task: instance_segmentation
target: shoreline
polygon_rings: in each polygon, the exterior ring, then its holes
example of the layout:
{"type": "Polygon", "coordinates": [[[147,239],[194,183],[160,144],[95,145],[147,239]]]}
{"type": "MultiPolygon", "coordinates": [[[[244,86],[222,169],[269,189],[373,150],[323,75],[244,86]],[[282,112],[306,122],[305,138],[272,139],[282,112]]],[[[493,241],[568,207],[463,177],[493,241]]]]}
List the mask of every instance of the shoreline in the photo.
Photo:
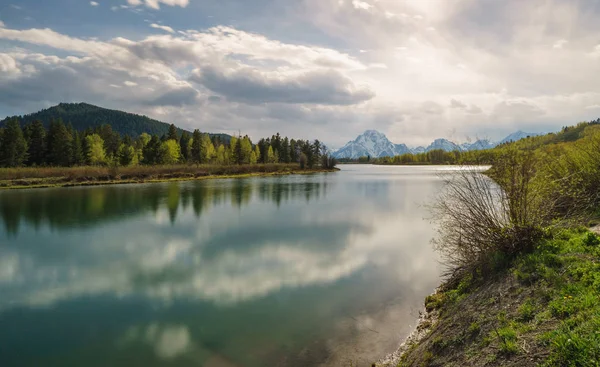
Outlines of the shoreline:
{"type": "MultiPolygon", "coordinates": [[[[428,311],[426,307],[419,311],[419,317],[415,326],[411,332],[400,344],[397,349],[381,358],[371,365],[374,367],[397,367],[401,361],[403,356],[415,345],[424,339],[428,335],[432,328],[439,319],[439,311],[435,309],[428,311]]],[[[431,295],[426,298],[432,297],[439,293],[439,289],[443,286],[443,282],[431,295]]]]}
{"type": "Polygon", "coordinates": [[[10,180],[0,180],[0,191],[11,190],[36,189],[47,188],[94,186],[117,185],[152,183],[188,181],[215,179],[223,179],[296,175],[304,175],[320,173],[331,173],[340,171],[339,167],[331,169],[304,169],[264,172],[259,171],[244,173],[204,174],[175,173],[164,175],[158,175],[154,177],[141,177],[122,178],[118,175],[114,177],[100,177],[83,179],[79,178],[70,178],[65,176],[37,178],[22,178],[10,180]]]}
{"type": "Polygon", "coordinates": [[[587,301],[597,297],[597,291],[592,282],[584,280],[597,276],[597,255],[600,251],[600,225],[565,229],[546,239],[533,251],[516,257],[506,269],[500,271],[490,278],[475,278],[472,273],[461,275],[456,285],[443,280],[434,293],[425,298],[425,310],[420,312],[416,327],[401,343],[397,349],[373,363],[372,367],[424,366],[429,365],[512,366],[567,365],[567,361],[575,360],[579,365],[588,358],[593,358],[596,351],[589,348],[597,338],[598,322],[593,319],[599,308],[597,303],[587,301]],[[571,340],[576,341],[579,349],[573,351],[570,346],[571,340]]]}

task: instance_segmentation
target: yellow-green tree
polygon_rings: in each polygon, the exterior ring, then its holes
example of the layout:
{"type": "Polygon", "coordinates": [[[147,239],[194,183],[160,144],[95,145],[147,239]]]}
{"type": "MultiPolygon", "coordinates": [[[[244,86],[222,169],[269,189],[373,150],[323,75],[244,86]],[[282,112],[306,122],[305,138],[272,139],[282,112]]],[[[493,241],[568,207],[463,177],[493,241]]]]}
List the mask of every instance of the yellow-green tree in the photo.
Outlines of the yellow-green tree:
{"type": "Polygon", "coordinates": [[[85,137],[88,148],[87,155],[86,159],[89,164],[94,165],[102,164],[106,162],[106,154],[104,148],[104,140],[97,134],[92,134],[85,137]]]}
{"type": "Polygon", "coordinates": [[[270,145],[268,148],[267,155],[267,163],[277,163],[276,157],[274,153],[273,149],[270,145]]]}
{"type": "Polygon", "coordinates": [[[201,148],[202,162],[207,163],[211,162],[214,160],[215,156],[216,153],[215,148],[208,134],[204,134],[202,135],[201,148]]]}
{"type": "Polygon", "coordinates": [[[161,144],[160,152],[159,157],[160,155],[160,162],[163,164],[173,164],[178,163],[181,158],[180,146],[176,140],[170,139],[161,144]]]}
{"type": "Polygon", "coordinates": [[[222,145],[219,145],[216,151],[216,163],[221,165],[228,164],[227,159],[225,146],[221,144],[222,145]]]}
{"type": "Polygon", "coordinates": [[[242,164],[246,164],[251,163],[252,144],[248,136],[243,137],[239,142],[240,146],[239,151],[240,156],[240,160],[242,164]]]}

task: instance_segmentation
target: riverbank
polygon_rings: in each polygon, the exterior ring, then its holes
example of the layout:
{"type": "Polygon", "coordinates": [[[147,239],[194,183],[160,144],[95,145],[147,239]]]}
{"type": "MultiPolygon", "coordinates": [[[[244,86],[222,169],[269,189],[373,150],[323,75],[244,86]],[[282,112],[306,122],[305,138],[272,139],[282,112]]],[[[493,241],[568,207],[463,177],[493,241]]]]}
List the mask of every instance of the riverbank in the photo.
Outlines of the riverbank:
{"type": "Polygon", "coordinates": [[[340,169],[306,168],[302,169],[296,164],[258,164],[254,165],[179,165],[112,167],[90,166],[73,167],[9,168],[0,169],[0,190],[15,189],[61,187],[144,183],[195,180],[218,178],[233,178],[297,174],[309,174],[323,172],[334,172],[340,169]]]}
{"type": "Polygon", "coordinates": [[[554,231],[541,241],[531,253],[522,254],[491,276],[483,278],[476,274],[469,274],[442,285],[438,291],[425,299],[426,311],[421,317],[417,328],[396,352],[377,362],[376,366],[591,366],[600,364],[600,246],[599,227],[594,227],[592,232],[583,229],[561,230],[554,231]]]}

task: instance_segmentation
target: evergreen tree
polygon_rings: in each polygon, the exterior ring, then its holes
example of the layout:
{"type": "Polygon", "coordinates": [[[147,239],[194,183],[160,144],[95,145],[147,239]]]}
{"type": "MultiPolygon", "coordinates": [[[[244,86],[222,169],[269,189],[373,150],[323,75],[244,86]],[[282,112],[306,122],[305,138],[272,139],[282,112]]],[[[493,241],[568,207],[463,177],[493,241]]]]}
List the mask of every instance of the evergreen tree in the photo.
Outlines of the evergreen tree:
{"type": "Polygon", "coordinates": [[[143,163],[150,165],[159,163],[159,157],[161,142],[157,135],[153,135],[148,143],[143,149],[143,163]]]}
{"type": "Polygon", "coordinates": [[[104,147],[107,157],[108,158],[112,158],[117,156],[121,143],[121,139],[119,133],[114,131],[110,125],[105,124],[100,127],[98,134],[104,141],[104,147]]]}
{"type": "Polygon", "coordinates": [[[72,157],[71,164],[74,165],[81,165],[85,163],[84,160],[82,143],[80,135],[77,131],[74,131],[73,136],[72,153],[72,157]]]}
{"type": "Polygon", "coordinates": [[[231,153],[231,157],[232,161],[231,163],[235,164],[239,164],[240,156],[238,149],[238,140],[239,140],[236,136],[232,136],[231,141],[230,139],[229,149],[231,153]]]}
{"type": "Polygon", "coordinates": [[[122,144],[119,150],[118,159],[119,157],[119,164],[122,166],[128,166],[134,162],[135,156],[135,151],[133,147],[129,145],[123,144],[122,144]]]}
{"type": "Polygon", "coordinates": [[[90,146],[89,146],[87,137],[93,134],[87,134],[87,130],[82,136],[81,141],[82,149],[82,153],[85,165],[91,165],[91,162],[89,161],[90,151],[90,146]]]}
{"type": "Polygon", "coordinates": [[[69,166],[72,159],[72,137],[69,133],[64,123],[63,124],[62,119],[51,121],[47,137],[48,161],[51,165],[58,166],[69,166]]]}
{"type": "Polygon", "coordinates": [[[182,161],[187,162],[190,158],[190,143],[191,137],[188,133],[184,131],[179,141],[182,158],[182,161]]]}
{"type": "Polygon", "coordinates": [[[7,122],[2,135],[2,140],[0,144],[0,162],[3,166],[10,167],[17,167],[22,165],[26,161],[28,149],[26,140],[18,120],[14,119],[7,122]]]}
{"type": "Polygon", "coordinates": [[[281,146],[280,157],[280,161],[284,163],[290,163],[291,159],[290,152],[290,146],[289,141],[287,137],[285,137],[282,142],[281,146]]]}
{"type": "Polygon", "coordinates": [[[192,142],[190,151],[191,157],[192,162],[198,165],[202,163],[203,163],[202,156],[202,136],[199,130],[195,129],[193,133],[192,142]]]}
{"type": "Polygon", "coordinates": [[[166,140],[173,140],[177,142],[179,141],[179,139],[176,126],[173,124],[172,123],[169,127],[169,130],[167,135],[166,140]]]}
{"type": "Polygon", "coordinates": [[[309,167],[311,167],[311,168],[320,161],[322,145],[319,140],[314,140],[313,145],[312,143],[313,159],[313,165],[309,167]]]}
{"type": "Polygon", "coordinates": [[[296,141],[293,139],[291,139],[290,142],[290,161],[293,162],[298,162],[299,160],[298,154],[296,141]]]}
{"type": "Polygon", "coordinates": [[[40,166],[46,164],[46,131],[43,126],[41,122],[36,120],[36,121],[29,125],[28,161],[28,165],[33,165],[40,166]]]}
{"type": "Polygon", "coordinates": [[[257,155],[258,161],[258,162],[263,163],[267,163],[267,159],[268,145],[267,141],[263,138],[264,139],[260,139],[257,145],[260,154],[257,155]]]}

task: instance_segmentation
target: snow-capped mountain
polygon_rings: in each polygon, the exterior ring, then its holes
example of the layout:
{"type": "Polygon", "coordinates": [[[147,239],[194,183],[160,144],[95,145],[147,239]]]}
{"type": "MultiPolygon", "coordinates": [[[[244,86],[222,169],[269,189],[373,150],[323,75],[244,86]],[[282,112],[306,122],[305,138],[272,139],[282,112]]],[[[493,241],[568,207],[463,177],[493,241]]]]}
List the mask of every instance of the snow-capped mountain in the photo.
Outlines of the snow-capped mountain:
{"type": "Polygon", "coordinates": [[[440,138],[439,138],[433,141],[425,150],[427,151],[436,150],[442,149],[440,150],[449,151],[462,150],[461,147],[454,143],[446,139],[440,138]]]}
{"type": "Polygon", "coordinates": [[[511,134],[496,144],[496,145],[500,145],[504,143],[517,141],[528,137],[532,137],[537,136],[542,134],[534,133],[527,133],[522,131],[518,131],[516,132],[511,134]]]}
{"type": "Polygon", "coordinates": [[[482,139],[478,140],[473,143],[465,143],[461,145],[464,151],[479,150],[490,149],[496,146],[497,144],[492,142],[488,139],[482,139]]]}
{"type": "Polygon", "coordinates": [[[367,130],[353,141],[348,142],[345,146],[336,151],[333,155],[337,158],[347,158],[356,159],[362,156],[379,157],[400,155],[411,152],[407,146],[403,144],[396,145],[389,141],[384,134],[374,130],[367,130]]]}
{"type": "Polygon", "coordinates": [[[497,143],[492,142],[487,139],[480,139],[472,143],[467,142],[459,145],[446,139],[441,138],[434,140],[427,148],[420,146],[413,149],[408,148],[405,144],[395,144],[389,141],[384,134],[375,130],[367,130],[353,141],[348,142],[346,145],[333,153],[334,157],[356,159],[362,156],[369,156],[375,158],[379,157],[400,155],[408,153],[416,154],[438,149],[446,151],[464,151],[490,149],[500,144],[512,141],[516,141],[527,137],[541,135],[536,133],[527,133],[520,131],[511,134],[497,143]]]}

